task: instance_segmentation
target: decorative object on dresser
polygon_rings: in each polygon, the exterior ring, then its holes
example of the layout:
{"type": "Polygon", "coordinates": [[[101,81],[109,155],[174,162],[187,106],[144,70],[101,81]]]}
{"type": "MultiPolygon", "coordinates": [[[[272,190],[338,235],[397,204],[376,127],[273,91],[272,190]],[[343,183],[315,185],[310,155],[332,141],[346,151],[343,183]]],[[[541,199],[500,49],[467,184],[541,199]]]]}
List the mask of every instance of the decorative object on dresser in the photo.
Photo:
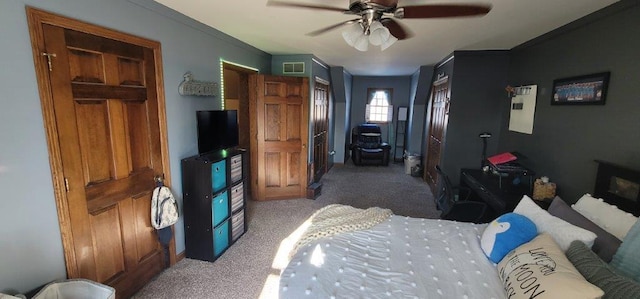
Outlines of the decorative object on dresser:
{"type": "Polygon", "coordinates": [[[532,198],[535,200],[550,200],[554,198],[556,193],[556,184],[549,181],[548,177],[542,177],[535,180],[533,187],[533,193],[532,198]]]}
{"type": "Polygon", "coordinates": [[[238,149],[230,149],[210,152],[205,154],[182,159],[183,206],[184,210],[186,257],[196,259],[208,261],[214,261],[248,229],[245,224],[246,196],[245,190],[246,180],[246,172],[243,166],[246,154],[246,150],[238,149]]]}

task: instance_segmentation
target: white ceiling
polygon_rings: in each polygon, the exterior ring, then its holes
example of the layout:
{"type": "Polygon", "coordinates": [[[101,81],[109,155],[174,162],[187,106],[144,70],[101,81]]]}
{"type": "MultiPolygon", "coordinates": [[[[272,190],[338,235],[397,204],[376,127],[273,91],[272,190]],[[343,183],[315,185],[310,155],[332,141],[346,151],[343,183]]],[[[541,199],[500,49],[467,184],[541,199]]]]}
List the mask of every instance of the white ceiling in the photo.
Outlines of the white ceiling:
{"type": "MultiPolygon", "coordinates": [[[[156,0],[157,2],[273,55],[284,54],[313,54],[331,66],[342,66],[353,75],[389,76],[413,74],[421,65],[431,65],[440,61],[455,50],[481,50],[510,49],[540,35],[614,3],[619,0],[470,0],[399,0],[398,6],[444,3],[460,4],[473,3],[489,3],[494,8],[484,17],[464,17],[440,19],[408,19],[398,20],[415,34],[412,38],[399,41],[384,51],[370,45],[368,52],[361,52],[348,46],[342,38],[342,28],[314,37],[307,36],[306,33],[354,18],[354,15],[345,15],[338,12],[284,7],[266,6],[267,0],[156,0]]],[[[296,3],[327,5],[348,9],[349,0],[287,0],[296,3]]]]}

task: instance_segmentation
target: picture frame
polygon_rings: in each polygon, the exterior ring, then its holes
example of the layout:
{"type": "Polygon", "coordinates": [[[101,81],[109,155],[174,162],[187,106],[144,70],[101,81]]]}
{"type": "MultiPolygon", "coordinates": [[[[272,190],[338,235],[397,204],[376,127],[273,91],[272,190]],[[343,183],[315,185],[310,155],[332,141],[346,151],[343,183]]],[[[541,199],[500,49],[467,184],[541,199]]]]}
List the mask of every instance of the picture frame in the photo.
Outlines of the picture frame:
{"type": "Polygon", "coordinates": [[[605,103],[610,74],[610,72],[601,72],[603,73],[598,73],[580,76],[557,79],[553,81],[553,86],[551,96],[551,105],[604,105],[605,103]]]}

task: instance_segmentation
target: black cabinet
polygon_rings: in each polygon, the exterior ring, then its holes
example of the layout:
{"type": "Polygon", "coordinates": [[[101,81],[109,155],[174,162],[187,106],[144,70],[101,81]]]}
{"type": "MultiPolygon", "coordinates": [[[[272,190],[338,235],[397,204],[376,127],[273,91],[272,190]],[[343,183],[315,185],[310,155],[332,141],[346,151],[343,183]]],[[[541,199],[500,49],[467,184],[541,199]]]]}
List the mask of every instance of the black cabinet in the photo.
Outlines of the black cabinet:
{"type": "Polygon", "coordinates": [[[217,258],[242,235],[246,232],[247,228],[245,223],[246,191],[246,173],[245,168],[246,151],[237,149],[212,152],[183,159],[181,163],[182,169],[183,203],[184,210],[186,257],[200,260],[213,261],[217,258]]]}

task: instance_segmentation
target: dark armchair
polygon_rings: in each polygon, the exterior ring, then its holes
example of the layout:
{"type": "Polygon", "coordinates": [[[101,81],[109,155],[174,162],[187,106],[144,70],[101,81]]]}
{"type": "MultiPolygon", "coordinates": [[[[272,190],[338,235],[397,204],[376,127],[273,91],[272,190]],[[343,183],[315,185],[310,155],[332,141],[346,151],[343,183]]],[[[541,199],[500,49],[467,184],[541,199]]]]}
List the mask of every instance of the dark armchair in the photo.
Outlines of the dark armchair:
{"type": "Polygon", "coordinates": [[[381,136],[381,130],[379,126],[375,124],[360,124],[352,129],[351,146],[350,144],[352,158],[355,165],[362,165],[369,164],[382,165],[386,166],[389,162],[390,145],[382,141],[381,136]]]}
{"type": "Polygon", "coordinates": [[[485,222],[487,207],[486,203],[477,201],[473,201],[467,200],[471,192],[469,189],[453,186],[449,178],[441,169],[437,164],[435,167],[439,176],[438,183],[438,187],[436,197],[436,206],[442,213],[440,219],[451,220],[466,222],[482,223],[485,222]]]}

